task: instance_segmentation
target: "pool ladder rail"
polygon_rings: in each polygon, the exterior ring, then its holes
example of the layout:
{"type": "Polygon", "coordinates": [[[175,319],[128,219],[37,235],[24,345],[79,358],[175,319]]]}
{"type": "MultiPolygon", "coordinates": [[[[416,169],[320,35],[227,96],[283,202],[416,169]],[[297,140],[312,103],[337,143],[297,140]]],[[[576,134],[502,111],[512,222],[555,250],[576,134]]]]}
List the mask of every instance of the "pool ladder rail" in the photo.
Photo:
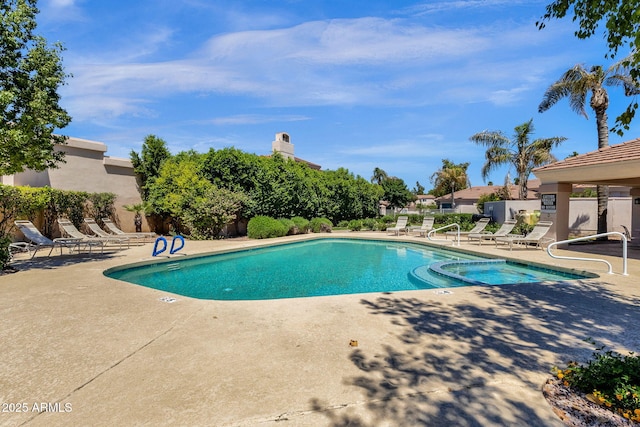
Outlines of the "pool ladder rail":
{"type": "Polygon", "coordinates": [[[608,274],[614,274],[612,266],[610,262],[606,260],[598,258],[593,258],[575,257],[555,255],[551,252],[552,247],[573,242],[583,241],[605,236],[616,235],[622,237],[623,249],[623,271],[621,275],[628,276],[627,261],[627,237],[622,233],[614,231],[615,232],[609,232],[560,241],[551,243],[547,247],[547,252],[549,256],[556,259],[560,259],[582,261],[602,262],[608,265],[608,274]]]}
{"type": "Polygon", "coordinates": [[[446,239],[438,239],[432,238],[432,234],[436,233],[438,231],[449,228],[456,227],[457,227],[457,233],[456,237],[453,241],[453,246],[460,246],[460,228],[459,224],[455,223],[452,223],[436,229],[434,229],[428,232],[427,237],[430,241],[449,241],[446,239]]]}
{"type": "MultiPolygon", "coordinates": [[[[168,247],[168,243],[166,237],[160,236],[155,240],[154,247],[152,252],[152,256],[155,257],[166,251],[168,247]],[[162,243],[162,247],[158,246],[162,243]]],[[[169,251],[169,255],[173,255],[185,247],[185,243],[184,239],[180,234],[173,237],[169,251]],[[180,245],[176,247],[176,242],[180,242],[180,245]]],[[[187,255],[185,254],[177,254],[180,255],[187,255]]]]}

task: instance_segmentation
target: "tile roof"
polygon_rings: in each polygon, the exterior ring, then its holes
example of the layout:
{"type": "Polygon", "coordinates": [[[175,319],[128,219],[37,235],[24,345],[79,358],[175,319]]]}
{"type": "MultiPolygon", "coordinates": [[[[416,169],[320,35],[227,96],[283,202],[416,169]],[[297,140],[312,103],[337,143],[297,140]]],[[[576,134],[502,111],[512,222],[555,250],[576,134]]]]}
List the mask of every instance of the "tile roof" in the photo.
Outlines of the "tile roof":
{"type": "Polygon", "coordinates": [[[534,173],[537,171],[546,171],[570,168],[581,166],[588,166],[604,164],[630,160],[640,160],[640,138],[614,145],[569,158],[534,169],[534,173]]]}
{"type": "MultiPolygon", "coordinates": [[[[494,193],[502,189],[504,185],[495,185],[491,186],[474,186],[461,190],[456,191],[453,197],[457,200],[468,200],[477,201],[481,195],[494,193]]],[[[528,199],[536,199],[538,190],[541,183],[539,179],[533,179],[528,181],[528,199]]],[[[518,199],[519,195],[519,186],[512,184],[510,186],[511,197],[514,199],[518,199]]],[[[434,200],[439,201],[446,202],[451,201],[451,194],[449,193],[434,200]]]]}

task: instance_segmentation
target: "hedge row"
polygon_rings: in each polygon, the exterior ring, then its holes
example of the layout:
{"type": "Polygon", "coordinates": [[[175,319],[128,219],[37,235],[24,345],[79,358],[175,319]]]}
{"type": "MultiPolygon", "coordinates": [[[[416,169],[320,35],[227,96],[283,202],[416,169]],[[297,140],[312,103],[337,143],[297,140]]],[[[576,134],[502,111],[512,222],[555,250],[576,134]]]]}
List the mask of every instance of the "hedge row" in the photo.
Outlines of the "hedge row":
{"type": "Polygon", "coordinates": [[[301,217],[294,217],[290,219],[284,218],[277,219],[267,216],[255,216],[249,222],[247,226],[247,234],[249,238],[258,239],[281,237],[286,235],[301,234],[311,231],[316,233],[321,232],[330,232],[332,228],[332,222],[325,218],[315,218],[309,221],[301,217]]]}

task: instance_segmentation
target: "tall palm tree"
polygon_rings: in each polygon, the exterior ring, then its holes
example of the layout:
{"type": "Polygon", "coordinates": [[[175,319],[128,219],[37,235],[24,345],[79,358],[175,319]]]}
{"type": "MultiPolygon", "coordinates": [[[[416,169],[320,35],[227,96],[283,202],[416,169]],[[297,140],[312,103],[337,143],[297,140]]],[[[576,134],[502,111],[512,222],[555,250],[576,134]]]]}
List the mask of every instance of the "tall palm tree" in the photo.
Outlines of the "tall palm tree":
{"type": "Polygon", "coordinates": [[[527,181],[533,168],[555,161],[555,157],[551,153],[551,149],[567,139],[565,137],[557,137],[538,139],[530,142],[530,135],[534,132],[533,119],[515,127],[514,139],[510,139],[498,131],[483,131],[471,136],[470,140],[478,144],[487,146],[486,161],[481,172],[484,179],[488,177],[491,171],[502,165],[509,164],[513,166],[518,177],[519,199],[526,199],[528,194],[527,181]]]}
{"type": "Polygon", "coordinates": [[[373,176],[371,178],[371,183],[375,183],[379,185],[381,185],[383,181],[387,179],[388,175],[383,169],[376,167],[373,172],[373,176]]]}
{"type": "Polygon", "coordinates": [[[456,165],[443,161],[443,168],[437,171],[431,176],[431,180],[436,188],[450,188],[451,192],[451,197],[452,203],[450,208],[455,209],[455,202],[454,195],[455,191],[469,187],[470,185],[469,179],[466,170],[465,164],[460,165],[456,165]]]}
{"type": "MultiPolygon", "coordinates": [[[[547,89],[539,106],[539,113],[546,111],[562,99],[566,97],[572,110],[588,119],[585,108],[587,96],[591,92],[589,103],[595,114],[599,149],[609,145],[609,130],[607,120],[607,110],[609,106],[609,98],[608,93],[604,86],[622,86],[627,96],[640,94],[640,88],[631,76],[628,69],[623,65],[626,60],[622,60],[605,71],[602,66],[593,66],[588,70],[582,65],[578,64],[568,70],[554,83],[547,89]]],[[[598,234],[607,232],[607,220],[608,186],[597,185],[598,211],[598,234]]]]}

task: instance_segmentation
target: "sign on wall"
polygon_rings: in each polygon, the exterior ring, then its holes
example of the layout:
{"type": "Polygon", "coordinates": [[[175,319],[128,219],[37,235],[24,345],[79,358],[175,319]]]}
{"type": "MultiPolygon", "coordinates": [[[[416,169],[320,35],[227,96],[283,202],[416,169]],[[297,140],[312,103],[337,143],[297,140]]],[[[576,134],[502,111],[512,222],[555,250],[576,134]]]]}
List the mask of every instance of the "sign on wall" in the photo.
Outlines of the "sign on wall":
{"type": "Polygon", "coordinates": [[[541,197],[541,212],[551,213],[555,213],[556,211],[556,200],[557,194],[542,194],[541,197]]]}

